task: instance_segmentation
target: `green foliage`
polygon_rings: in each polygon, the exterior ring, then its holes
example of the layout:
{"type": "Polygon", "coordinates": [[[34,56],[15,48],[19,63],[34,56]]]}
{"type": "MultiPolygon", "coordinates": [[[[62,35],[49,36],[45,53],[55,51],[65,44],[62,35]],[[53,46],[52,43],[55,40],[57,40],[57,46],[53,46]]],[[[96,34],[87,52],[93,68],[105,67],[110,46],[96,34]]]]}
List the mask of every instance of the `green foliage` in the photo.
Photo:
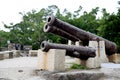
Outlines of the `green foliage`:
{"type": "Polygon", "coordinates": [[[97,11],[98,13],[99,9],[97,6],[94,10],[93,8],[92,11],[88,13],[86,12],[84,12],[84,14],[78,17],[73,18],[70,23],[76,26],[77,26],[77,27],[90,32],[97,34],[97,29],[99,25],[98,20],[96,17],[97,15],[97,11]]]}
{"type": "Polygon", "coordinates": [[[78,64],[75,63],[74,62],[70,68],[71,69],[89,69],[85,66],[82,66],[78,64]]]}
{"type": "Polygon", "coordinates": [[[21,23],[13,24],[9,25],[9,26],[5,24],[4,27],[5,25],[5,27],[10,29],[10,40],[15,43],[18,43],[26,45],[32,45],[33,47],[33,49],[37,49],[41,48],[39,47],[41,42],[44,40],[52,40],[53,42],[62,43],[66,43],[66,40],[58,36],[51,34],[47,34],[43,32],[43,28],[46,20],[48,16],[53,15],[61,16],[61,15],[57,6],[53,5],[50,6],[49,5],[47,9],[44,8],[37,12],[38,11],[32,10],[31,12],[23,13],[18,13],[21,14],[23,17],[23,21],[19,22],[21,23]]]}
{"type": "Polygon", "coordinates": [[[7,32],[0,30],[0,49],[2,47],[6,47],[7,45],[7,41],[9,40],[10,36],[9,32],[7,32]]]}
{"type": "Polygon", "coordinates": [[[98,34],[103,37],[107,39],[116,43],[118,47],[118,52],[120,52],[120,30],[119,32],[120,28],[120,11],[119,9],[117,14],[112,13],[110,16],[109,12],[108,14],[104,8],[103,10],[103,16],[101,20],[100,21],[101,24],[99,28],[98,27],[99,33],[98,34]]]}
{"type": "Polygon", "coordinates": [[[6,45],[6,40],[10,40],[15,43],[18,43],[26,45],[32,45],[33,47],[33,49],[38,49],[40,45],[40,43],[44,40],[49,40],[53,42],[60,43],[67,43],[67,40],[60,37],[52,34],[48,34],[43,32],[43,27],[48,16],[53,15],[60,19],[73,25],[84,30],[88,31],[103,37],[109,40],[115,42],[118,46],[120,52],[120,49],[120,14],[120,9],[118,9],[118,13],[116,14],[111,14],[106,11],[106,9],[102,9],[102,14],[104,15],[100,18],[97,18],[97,14],[99,10],[99,8],[97,7],[93,9],[89,12],[84,11],[84,12],[85,13],[81,14],[82,9],[81,5],[77,10],[76,9],[73,13],[68,11],[69,10],[65,9],[64,10],[62,14],[60,10],[56,5],[50,5],[52,6],[48,6],[48,8],[44,8],[37,12],[36,10],[32,10],[31,12],[23,13],[18,13],[23,16],[23,20],[21,22],[14,24],[6,25],[5,23],[4,26],[9,29],[10,29],[10,32],[7,33],[3,32],[1,34],[1,30],[0,32],[1,36],[0,34],[1,39],[0,40],[2,40],[4,39],[3,43],[0,43],[2,47],[6,45]]]}

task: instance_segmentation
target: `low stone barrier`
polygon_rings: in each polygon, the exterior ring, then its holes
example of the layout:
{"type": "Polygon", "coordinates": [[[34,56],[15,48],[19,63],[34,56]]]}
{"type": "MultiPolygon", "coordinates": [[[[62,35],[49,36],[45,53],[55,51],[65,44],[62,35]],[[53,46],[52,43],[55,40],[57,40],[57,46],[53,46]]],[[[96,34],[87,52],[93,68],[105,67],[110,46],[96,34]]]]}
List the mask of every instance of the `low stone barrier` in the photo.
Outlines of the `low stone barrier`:
{"type": "Polygon", "coordinates": [[[13,58],[13,51],[1,51],[0,54],[0,60],[11,58],[13,58]]]}
{"type": "Polygon", "coordinates": [[[38,50],[29,50],[29,56],[37,56],[38,52],[38,50]]]}
{"type": "Polygon", "coordinates": [[[13,57],[20,57],[20,55],[21,51],[19,50],[12,50],[13,54],[13,57]]]}
{"type": "Polygon", "coordinates": [[[18,50],[12,50],[10,51],[1,51],[0,54],[0,60],[7,59],[15,57],[20,57],[20,51],[18,50]]]}

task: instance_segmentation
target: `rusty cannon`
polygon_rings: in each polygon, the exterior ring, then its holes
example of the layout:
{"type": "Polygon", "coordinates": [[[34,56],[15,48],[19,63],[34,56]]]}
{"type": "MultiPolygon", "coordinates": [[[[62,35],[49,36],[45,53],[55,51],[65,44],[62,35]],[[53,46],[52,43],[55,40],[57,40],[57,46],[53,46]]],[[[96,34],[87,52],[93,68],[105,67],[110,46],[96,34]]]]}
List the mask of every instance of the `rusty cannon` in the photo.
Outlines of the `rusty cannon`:
{"type": "Polygon", "coordinates": [[[93,40],[96,41],[94,40],[99,41],[105,41],[105,47],[106,53],[107,55],[111,55],[115,53],[116,53],[117,49],[117,47],[115,43],[103,38],[89,32],[83,30],[72,25],[61,20],[56,18],[57,17],[51,16],[47,19],[47,26],[45,25],[44,31],[46,32],[50,32],[64,37],[73,41],[77,41],[81,40],[83,42],[83,46],[89,45],[88,44],[90,40],[93,40]],[[60,33],[55,32],[57,31],[60,33]]]}
{"type": "Polygon", "coordinates": [[[72,45],[58,44],[52,43],[45,41],[44,40],[41,44],[41,50],[45,52],[49,51],[49,49],[62,49],[66,50],[66,55],[73,57],[79,58],[83,60],[85,60],[89,58],[90,57],[94,57],[97,55],[95,54],[96,50],[95,49],[88,47],[78,46],[72,45]]]}

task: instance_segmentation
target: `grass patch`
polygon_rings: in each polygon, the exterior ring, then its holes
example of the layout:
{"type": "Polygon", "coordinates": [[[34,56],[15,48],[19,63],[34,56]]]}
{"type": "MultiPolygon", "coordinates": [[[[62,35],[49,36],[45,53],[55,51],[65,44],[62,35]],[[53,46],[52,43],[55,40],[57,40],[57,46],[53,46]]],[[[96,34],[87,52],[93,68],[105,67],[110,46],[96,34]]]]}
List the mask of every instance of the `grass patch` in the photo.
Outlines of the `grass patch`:
{"type": "Polygon", "coordinates": [[[71,67],[69,68],[72,69],[89,69],[85,66],[79,65],[80,64],[73,63],[71,67]]]}

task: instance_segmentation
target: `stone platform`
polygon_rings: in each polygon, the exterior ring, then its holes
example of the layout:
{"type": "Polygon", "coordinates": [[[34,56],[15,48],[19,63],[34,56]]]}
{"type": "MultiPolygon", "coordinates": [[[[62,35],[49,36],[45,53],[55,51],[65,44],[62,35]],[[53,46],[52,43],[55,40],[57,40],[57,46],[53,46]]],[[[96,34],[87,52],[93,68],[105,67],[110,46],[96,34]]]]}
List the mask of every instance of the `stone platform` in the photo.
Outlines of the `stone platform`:
{"type": "Polygon", "coordinates": [[[110,63],[103,63],[102,65],[101,63],[101,67],[100,71],[104,73],[104,80],[120,80],[120,64],[110,63]]]}
{"type": "Polygon", "coordinates": [[[40,77],[45,79],[46,80],[103,80],[104,73],[100,72],[102,71],[96,70],[71,70],[63,72],[57,72],[43,71],[39,71],[38,69],[37,73],[40,77]]]}
{"type": "MultiPolygon", "coordinates": [[[[37,64],[38,58],[36,57],[18,57],[16,58],[0,60],[0,80],[120,80],[120,64],[110,63],[104,63],[100,66],[102,67],[98,69],[79,70],[78,69],[72,70],[67,70],[63,72],[56,72],[44,71],[46,70],[40,71],[42,70],[37,69],[37,64]]],[[[75,60],[69,57],[65,57],[67,58],[66,65],[68,67],[73,64],[70,62],[75,62],[75,60]]]]}
{"type": "Polygon", "coordinates": [[[120,80],[120,64],[110,63],[102,63],[101,66],[101,68],[95,69],[81,70],[80,69],[68,70],[61,72],[56,72],[41,70],[36,70],[37,75],[41,77],[42,79],[47,80],[120,80]]]}

